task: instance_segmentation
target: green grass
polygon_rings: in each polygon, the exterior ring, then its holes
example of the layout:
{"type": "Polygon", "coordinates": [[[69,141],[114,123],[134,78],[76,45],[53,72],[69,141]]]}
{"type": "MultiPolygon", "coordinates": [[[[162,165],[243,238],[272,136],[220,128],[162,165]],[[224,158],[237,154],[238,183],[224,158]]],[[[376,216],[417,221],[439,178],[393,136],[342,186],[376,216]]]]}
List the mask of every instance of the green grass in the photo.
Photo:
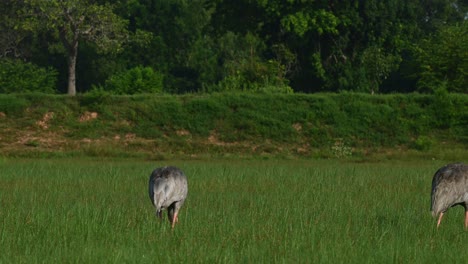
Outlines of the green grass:
{"type": "Polygon", "coordinates": [[[310,160],[276,161],[172,161],[156,162],[129,160],[94,160],[81,158],[44,160],[36,159],[0,159],[0,263],[422,263],[464,263],[468,257],[468,231],[463,231],[463,211],[462,207],[450,209],[438,231],[429,211],[432,174],[445,162],[428,161],[361,163],[310,160]],[[147,193],[147,178],[155,167],[169,164],[179,166],[187,173],[189,181],[189,198],[180,212],[178,225],[172,231],[165,217],[161,223],[156,218],[147,193]]]}
{"type": "Polygon", "coordinates": [[[322,94],[276,94],[226,93],[214,94],[109,96],[81,95],[76,97],[28,93],[11,95],[0,95],[0,155],[12,157],[47,157],[55,155],[72,156],[126,157],[160,159],[185,159],[206,157],[247,156],[256,157],[262,155],[270,157],[335,158],[330,149],[339,141],[349,148],[353,157],[368,159],[378,154],[386,156],[411,152],[423,155],[440,155],[439,148],[453,152],[454,148],[466,151],[468,144],[468,94],[448,94],[440,99],[437,95],[407,94],[375,95],[354,93],[322,94]]]}

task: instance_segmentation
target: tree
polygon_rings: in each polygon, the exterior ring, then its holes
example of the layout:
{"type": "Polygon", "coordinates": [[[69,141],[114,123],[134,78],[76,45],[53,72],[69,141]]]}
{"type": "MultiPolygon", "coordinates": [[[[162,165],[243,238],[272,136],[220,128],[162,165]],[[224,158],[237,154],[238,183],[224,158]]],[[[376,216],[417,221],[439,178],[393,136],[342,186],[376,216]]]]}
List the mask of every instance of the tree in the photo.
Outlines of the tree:
{"type": "Polygon", "coordinates": [[[92,43],[98,49],[103,52],[119,52],[127,35],[127,21],[122,19],[113,13],[111,5],[107,3],[103,5],[98,4],[92,0],[25,0],[27,5],[24,11],[29,19],[23,24],[26,28],[33,31],[42,30],[50,32],[51,36],[60,41],[61,46],[53,45],[51,47],[65,54],[67,58],[68,68],[68,94],[72,96],[76,94],[76,66],[78,54],[78,44],[82,41],[86,41],[92,43]]]}
{"type": "Polygon", "coordinates": [[[15,58],[20,57],[23,53],[21,49],[19,44],[26,36],[26,34],[22,34],[23,32],[14,29],[15,24],[18,19],[15,12],[17,9],[17,1],[11,0],[0,1],[0,15],[3,17],[0,21],[0,58],[4,58],[9,57],[15,58]]]}
{"type": "Polygon", "coordinates": [[[150,44],[143,47],[136,45],[130,45],[122,55],[129,61],[129,67],[135,67],[139,65],[148,66],[165,75],[164,92],[176,93],[195,92],[200,90],[201,74],[206,69],[195,68],[191,65],[193,54],[198,47],[206,42],[204,29],[210,22],[212,8],[208,0],[127,0],[120,4],[117,12],[129,20],[129,29],[133,32],[142,31],[151,35],[147,39],[150,44]]]}
{"type": "Polygon", "coordinates": [[[424,92],[433,92],[439,88],[444,88],[451,92],[455,92],[468,93],[468,22],[465,21],[459,24],[441,26],[435,34],[427,38],[423,39],[419,45],[415,46],[416,61],[418,66],[417,70],[418,82],[417,81],[418,90],[424,92]]]}
{"type": "Polygon", "coordinates": [[[369,83],[368,87],[370,88],[371,95],[378,91],[381,84],[383,80],[387,78],[391,72],[398,68],[398,65],[401,57],[387,54],[380,48],[372,46],[363,51],[361,58],[361,64],[364,69],[366,79],[369,83]]]}

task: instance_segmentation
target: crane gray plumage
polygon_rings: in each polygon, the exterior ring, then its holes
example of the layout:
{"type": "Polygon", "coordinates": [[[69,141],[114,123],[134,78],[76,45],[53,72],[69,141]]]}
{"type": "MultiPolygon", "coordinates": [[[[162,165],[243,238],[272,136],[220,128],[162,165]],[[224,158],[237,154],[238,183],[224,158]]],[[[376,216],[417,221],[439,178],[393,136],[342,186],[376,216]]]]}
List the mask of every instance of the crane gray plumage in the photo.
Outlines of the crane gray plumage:
{"type": "Polygon", "coordinates": [[[149,196],[156,210],[156,215],[162,220],[162,210],[167,209],[168,211],[168,217],[173,229],[178,219],[178,212],[184,203],[187,196],[188,190],[187,177],[179,168],[173,167],[161,167],[163,168],[158,168],[153,171],[149,179],[149,196]]]}
{"type": "Polygon", "coordinates": [[[437,227],[440,225],[443,215],[449,208],[458,205],[465,207],[465,228],[468,228],[468,164],[456,163],[447,165],[439,169],[435,174],[432,181],[431,205],[431,209],[433,217],[438,217],[437,227]]]}

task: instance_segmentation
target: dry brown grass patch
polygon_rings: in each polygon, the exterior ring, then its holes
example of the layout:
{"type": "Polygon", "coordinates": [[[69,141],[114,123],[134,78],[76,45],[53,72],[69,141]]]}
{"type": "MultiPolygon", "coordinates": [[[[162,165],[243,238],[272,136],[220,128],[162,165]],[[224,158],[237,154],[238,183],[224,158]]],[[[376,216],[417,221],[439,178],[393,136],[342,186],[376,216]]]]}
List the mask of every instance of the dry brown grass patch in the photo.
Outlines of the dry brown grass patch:
{"type": "Polygon", "coordinates": [[[97,118],[98,117],[98,113],[96,112],[89,112],[88,111],[84,112],[81,116],[80,115],[79,122],[86,122],[97,118]]]}

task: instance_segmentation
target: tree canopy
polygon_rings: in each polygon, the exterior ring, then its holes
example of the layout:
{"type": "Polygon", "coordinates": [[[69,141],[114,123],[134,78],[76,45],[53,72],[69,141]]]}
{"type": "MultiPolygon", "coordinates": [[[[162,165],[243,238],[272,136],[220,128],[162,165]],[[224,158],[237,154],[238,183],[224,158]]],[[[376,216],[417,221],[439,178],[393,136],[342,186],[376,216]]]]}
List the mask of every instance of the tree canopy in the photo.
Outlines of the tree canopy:
{"type": "Polygon", "coordinates": [[[177,93],[227,91],[231,90],[273,92],[320,92],[355,91],[371,93],[387,92],[433,92],[439,87],[451,92],[468,93],[467,33],[468,4],[459,0],[391,0],[387,1],[273,0],[126,0],[115,2],[100,0],[25,0],[21,1],[5,0],[0,5],[1,59],[16,59],[21,63],[27,62],[46,69],[52,68],[58,72],[56,91],[64,92],[63,87],[67,87],[67,93],[86,92],[101,87],[105,91],[118,93],[153,92],[177,93]],[[135,90],[131,92],[133,82],[123,77],[137,72],[157,79],[157,88],[141,88],[142,83],[135,84],[135,90]],[[122,80],[126,88],[118,88],[117,80],[122,80]]]}
{"type": "Polygon", "coordinates": [[[50,43],[46,43],[49,49],[65,54],[68,66],[68,95],[76,95],[76,66],[78,55],[78,48],[81,41],[92,43],[100,51],[107,51],[118,52],[126,35],[126,21],[112,12],[112,6],[107,3],[101,5],[91,0],[25,0],[20,11],[24,19],[18,22],[23,30],[47,35],[47,39],[50,43]],[[57,40],[61,45],[57,45],[53,40],[57,40]]]}

